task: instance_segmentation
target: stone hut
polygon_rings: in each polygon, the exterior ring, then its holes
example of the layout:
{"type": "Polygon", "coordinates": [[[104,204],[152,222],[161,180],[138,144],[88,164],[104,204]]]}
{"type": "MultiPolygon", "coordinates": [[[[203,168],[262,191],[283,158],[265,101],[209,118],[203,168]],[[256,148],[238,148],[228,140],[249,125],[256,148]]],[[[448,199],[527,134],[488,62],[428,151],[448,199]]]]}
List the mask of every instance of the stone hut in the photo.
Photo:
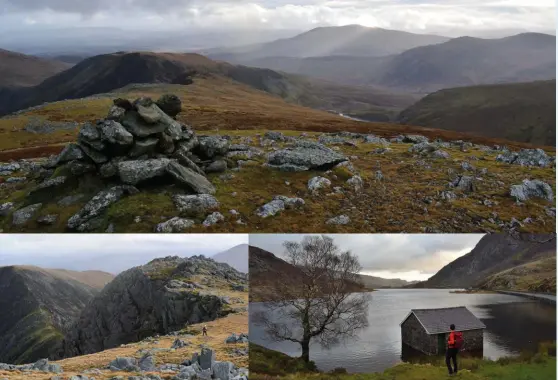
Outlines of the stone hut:
{"type": "Polygon", "coordinates": [[[450,331],[450,325],[454,324],[456,328],[455,331],[463,332],[464,343],[462,350],[474,352],[482,351],[483,347],[483,332],[486,327],[474,314],[465,307],[453,307],[451,308],[429,309],[413,309],[400,324],[403,344],[428,355],[439,355],[444,354],[447,346],[447,341],[450,331]]]}

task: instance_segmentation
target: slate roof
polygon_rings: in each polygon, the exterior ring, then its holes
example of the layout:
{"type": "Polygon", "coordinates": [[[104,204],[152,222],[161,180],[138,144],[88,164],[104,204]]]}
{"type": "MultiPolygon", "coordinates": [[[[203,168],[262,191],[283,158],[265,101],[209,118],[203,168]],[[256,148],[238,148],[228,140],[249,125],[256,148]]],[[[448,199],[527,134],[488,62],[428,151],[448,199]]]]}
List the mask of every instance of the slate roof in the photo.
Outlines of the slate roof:
{"type": "Polygon", "coordinates": [[[462,331],[482,329],[487,327],[465,307],[453,307],[451,308],[429,309],[413,309],[401,323],[401,325],[408,319],[410,315],[414,314],[429,335],[450,332],[450,325],[454,324],[456,328],[456,331],[462,331]]]}

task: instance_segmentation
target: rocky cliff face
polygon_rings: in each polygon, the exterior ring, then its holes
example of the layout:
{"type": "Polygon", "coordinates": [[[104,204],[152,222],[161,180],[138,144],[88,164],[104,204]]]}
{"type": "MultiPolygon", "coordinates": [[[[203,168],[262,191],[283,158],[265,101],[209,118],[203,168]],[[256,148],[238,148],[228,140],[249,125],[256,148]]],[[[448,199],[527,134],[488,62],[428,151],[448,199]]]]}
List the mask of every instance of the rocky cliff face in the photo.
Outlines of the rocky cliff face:
{"type": "Polygon", "coordinates": [[[135,342],[147,337],[179,330],[190,324],[213,320],[227,313],[228,305],[227,299],[217,294],[216,289],[223,288],[246,287],[246,276],[228,266],[200,256],[185,259],[174,257],[154,260],[147,265],[130,269],[120,274],[84,309],[65,342],[65,357],[91,353],[115,347],[125,343],[135,342]]]}
{"type": "Polygon", "coordinates": [[[491,234],[482,238],[472,251],[447,265],[427,281],[417,285],[421,287],[453,287],[457,288],[475,286],[491,275],[531,262],[556,255],[556,234],[491,234]]]}
{"type": "Polygon", "coordinates": [[[33,267],[12,266],[0,268],[0,343],[0,362],[16,363],[27,363],[42,358],[59,358],[62,353],[61,349],[64,335],[73,319],[77,317],[87,304],[101,289],[93,284],[102,284],[103,280],[108,280],[112,276],[100,272],[100,281],[90,275],[84,282],[80,281],[81,272],[49,270],[33,267]]]}

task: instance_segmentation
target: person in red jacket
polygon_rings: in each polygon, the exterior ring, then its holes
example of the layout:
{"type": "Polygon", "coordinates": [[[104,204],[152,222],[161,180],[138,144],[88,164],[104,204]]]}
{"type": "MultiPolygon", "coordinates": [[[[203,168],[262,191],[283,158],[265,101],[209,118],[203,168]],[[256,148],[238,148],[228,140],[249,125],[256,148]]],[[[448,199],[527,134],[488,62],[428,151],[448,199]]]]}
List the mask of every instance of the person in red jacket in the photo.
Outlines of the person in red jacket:
{"type": "Polygon", "coordinates": [[[456,374],[458,372],[457,361],[457,356],[459,349],[458,345],[456,341],[456,334],[460,334],[455,332],[455,325],[451,323],[450,328],[450,333],[448,338],[446,354],[446,364],[450,375],[456,374]],[[450,358],[453,363],[453,369],[451,365],[450,358]]]}

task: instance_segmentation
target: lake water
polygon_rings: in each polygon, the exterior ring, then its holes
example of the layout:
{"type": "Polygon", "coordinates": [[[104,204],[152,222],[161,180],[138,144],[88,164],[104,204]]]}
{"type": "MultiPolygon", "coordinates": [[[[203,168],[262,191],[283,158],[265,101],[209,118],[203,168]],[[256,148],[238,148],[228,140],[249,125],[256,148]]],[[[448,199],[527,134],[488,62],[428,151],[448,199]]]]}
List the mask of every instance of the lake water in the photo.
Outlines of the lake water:
{"type": "MultiPolygon", "coordinates": [[[[320,370],[327,371],[341,366],[351,372],[377,372],[382,371],[402,361],[402,349],[400,324],[412,308],[436,308],[465,306],[485,324],[483,356],[492,359],[516,355],[525,350],[536,350],[540,342],[556,340],[556,306],[516,296],[499,294],[457,294],[444,290],[416,289],[391,289],[372,292],[369,308],[369,327],[358,332],[359,338],[333,347],[329,350],[324,350],[317,344],[311,344],[311,360],[315,361],[320,370]]],[[[261,326],[250,324],[250,341],[292,356],[301,356],[300,345],[290,342],[272,342],[261,326]]],[[[250,303],[250,312],[261,310],[266,306],[260,303],[250,303]]]]}

